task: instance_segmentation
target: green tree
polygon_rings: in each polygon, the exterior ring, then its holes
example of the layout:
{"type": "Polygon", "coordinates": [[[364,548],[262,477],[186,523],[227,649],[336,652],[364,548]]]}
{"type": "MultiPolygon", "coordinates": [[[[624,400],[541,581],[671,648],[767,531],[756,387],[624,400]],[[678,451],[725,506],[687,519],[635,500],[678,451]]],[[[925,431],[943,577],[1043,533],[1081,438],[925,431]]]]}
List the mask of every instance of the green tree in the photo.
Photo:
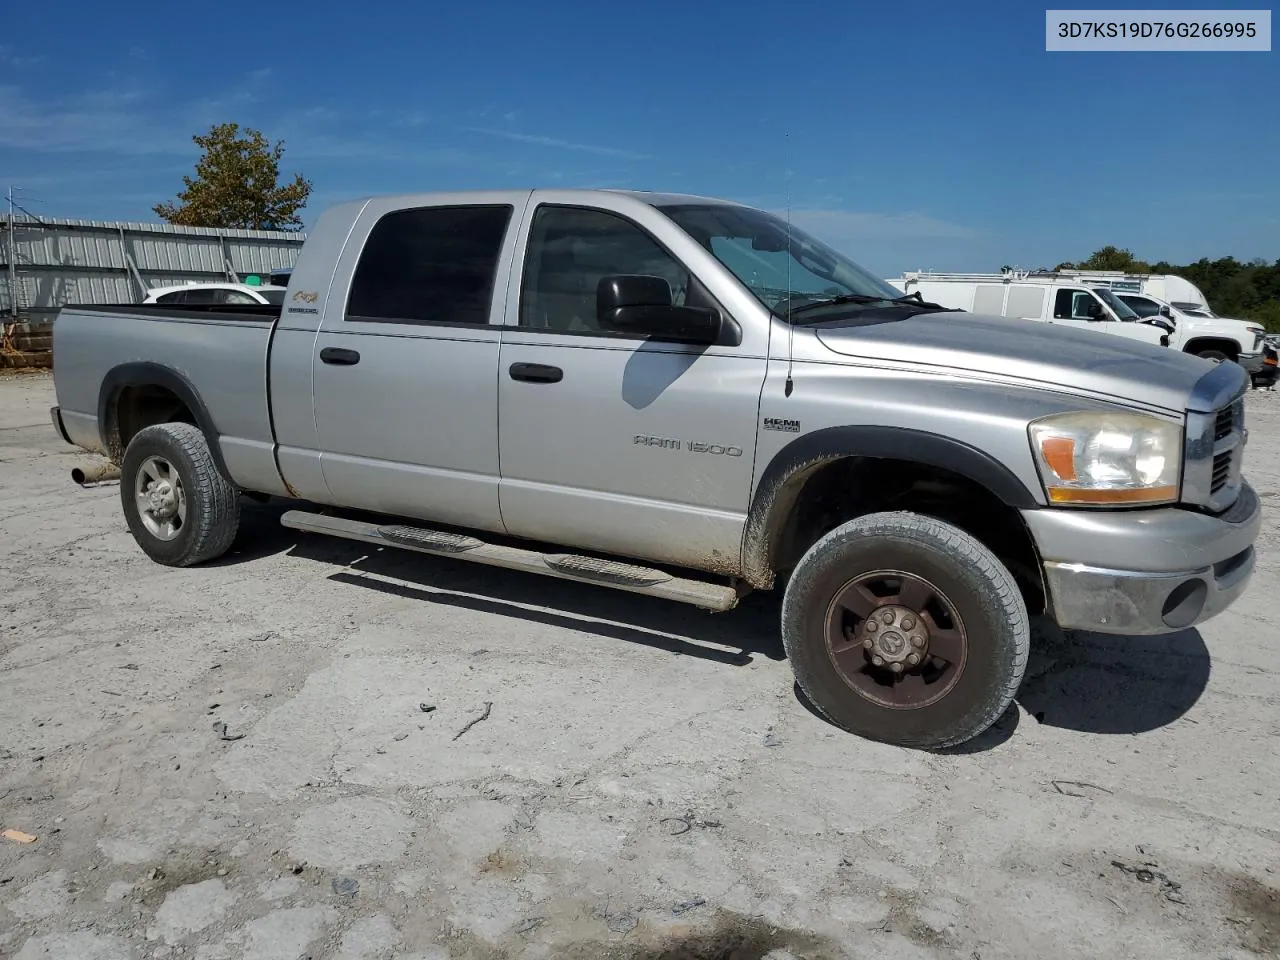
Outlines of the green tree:
{"type": "Polygon", "coordinates": [[[260,131],[227,123],[213,126],[207,134],[193,136],[193,141],[203,151],[193,176],[184,176],[185,189],[177,195],[177,202],[158,203],[153,209],[156,214],[169,223],[190,226],[268,230],[298,230],[303,225],[298,213],[305,205],[312,189],[312,183],[297,172],[287,184],[279,184],[280,163],[284,150],[284,141],[277,141],[273,146],[260,131]]]}
{"type": "Polygon", "coordinates": [[[1245,262],[1229,256],[1213,260],[1203,258],[1191,264],[1177,265],[1162,260],[1151,265],[1134,258],[1131,252],[1108,245],[1093,253],[1087,261],[1061,263],[1058,268],[1122,270],[1129,273],[1170,274],[1180,276],[1195,284],[1204,294],[1212,310],[1222,316],[1259,322],[1272,332],[1280,332],[1280,260],[1270,263],[1258,257],[1245,262]]]}
{"type": "Polygon", "coordinates": [[[1129,250],[1118,248],[1113,245],[1106,245],[1092,254],[1088,259],[1077,263],[1066,263],[1059,265],[1059,269],[1068,268],[1091,270],[1116,271],[1131,273],[1147,273],[1152,271],[1146,262],[1137,260],[1129,250]]]}

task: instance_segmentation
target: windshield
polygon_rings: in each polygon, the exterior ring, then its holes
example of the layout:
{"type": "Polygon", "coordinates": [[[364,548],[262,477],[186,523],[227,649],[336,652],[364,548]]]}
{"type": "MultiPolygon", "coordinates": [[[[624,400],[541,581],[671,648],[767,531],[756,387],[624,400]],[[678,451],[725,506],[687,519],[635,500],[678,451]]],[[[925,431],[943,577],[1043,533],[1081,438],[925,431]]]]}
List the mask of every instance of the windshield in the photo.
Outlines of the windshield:
{"type": "Polygon", "coordinates": [[[1137,314],[1108,288],[1093,288],[1093,292],[1109,306],[1121,321],[1135,321],[1140,319],[1137,314]]]}
{"type": "Polygon", "coordinates": [[[714,204],[659,205],[662,211],[725,266],[772,312],[794,298],[816,301],[851,295],[890,299],[902,298],[901,292],[810,235],[791,225],[788,244],[788,225],[784,219],[753,208],[714,204]]]}

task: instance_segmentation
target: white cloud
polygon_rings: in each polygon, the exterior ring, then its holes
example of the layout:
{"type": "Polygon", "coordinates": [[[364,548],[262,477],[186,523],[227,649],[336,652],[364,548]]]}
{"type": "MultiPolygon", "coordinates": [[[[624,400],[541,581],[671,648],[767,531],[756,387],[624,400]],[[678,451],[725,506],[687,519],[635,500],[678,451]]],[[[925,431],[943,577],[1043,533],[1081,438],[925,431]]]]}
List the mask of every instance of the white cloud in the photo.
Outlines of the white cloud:
{"type": "Polygon", "coordinates": [[[491,128],[477,127],[465,127],[467,131],[503,138],[522,143],[590,153],[603,156],[609,156],[632,159],[648,159],[647,155],[619,148],[569,141],[542,135],[528,134],[491,128]]]}

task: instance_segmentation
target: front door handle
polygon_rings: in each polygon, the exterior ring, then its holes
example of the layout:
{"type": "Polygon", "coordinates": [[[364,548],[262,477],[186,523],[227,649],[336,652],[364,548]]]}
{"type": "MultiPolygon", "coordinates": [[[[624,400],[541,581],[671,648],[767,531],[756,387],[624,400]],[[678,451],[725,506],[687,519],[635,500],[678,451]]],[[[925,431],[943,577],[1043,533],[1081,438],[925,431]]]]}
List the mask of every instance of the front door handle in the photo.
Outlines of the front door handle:
{"type": "Polygon", "coordinates": [[[558,367],[549,365],[529,363],[514,363],[509,369],[509,373],[512,379],[520,381],[539,383],[556,383],[563,379],[563,370],[558,367]]]}
{"type": "Polygon", "coordinates": [[[327,347],[320,350],[320,358],[325,364],[340,365],[353,365],[358,363],[361,355],[356,351],[343,348],[327,347]]]}

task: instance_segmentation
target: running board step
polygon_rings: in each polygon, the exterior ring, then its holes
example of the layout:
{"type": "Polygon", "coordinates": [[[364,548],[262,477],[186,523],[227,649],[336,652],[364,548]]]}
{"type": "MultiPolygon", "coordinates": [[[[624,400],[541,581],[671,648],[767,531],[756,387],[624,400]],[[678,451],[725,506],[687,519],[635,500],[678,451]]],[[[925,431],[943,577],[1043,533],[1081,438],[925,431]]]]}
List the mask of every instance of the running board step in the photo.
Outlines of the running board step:
{"type": "Polygon", "coordinates": [[[735,607],[740,599],[737,590],[730,586],[674,576],[656,569],[586,556],[544,553],[486,542],[470,536],[399,524],[382,525],[322,514],[289,510],[281,518],[282,525],[292,529],[435,555],[446,555],[483,564],[659,597],[715,611],[726,611],[735,607]]]}

